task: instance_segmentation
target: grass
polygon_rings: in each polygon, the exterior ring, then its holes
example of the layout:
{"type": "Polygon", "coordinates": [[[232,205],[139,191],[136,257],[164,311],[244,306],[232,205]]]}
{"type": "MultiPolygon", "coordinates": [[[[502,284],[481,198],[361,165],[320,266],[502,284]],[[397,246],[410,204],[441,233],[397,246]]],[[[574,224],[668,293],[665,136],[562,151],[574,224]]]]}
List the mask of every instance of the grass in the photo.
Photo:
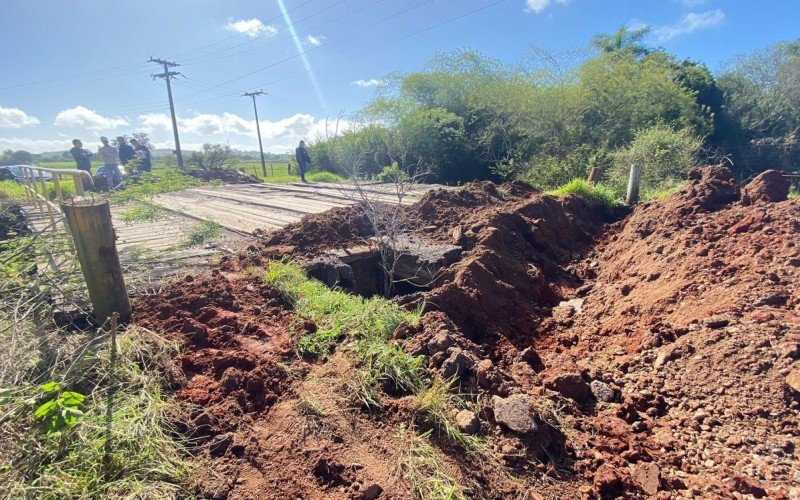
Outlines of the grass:
{"type": "MultiPolygon", "coordinates": [[[[113,401],[110,467],[105,469],[107,390],[110,364],[107,337],[83,336],[78,344],[74,337],[66,344],[46,346],[59,351],[58,355],[41,358],[22,380],[7,388],[7,399],[0,404],[0,426],[5,443],[3,454],[8,460],[3,470],[4,480],[0,485],[0,494],[9,498],[86,498],[168,498],[188,494],[183,485],[188,470],[186,447],[174,438],[178,433],[170,426],[175,412],[174,404],[163,397],[161,373],[177,354],[177,346],[150,332],[133,327],[119,337],[119,353],[114,367],[117,386],[113,401]],[[83,415],[73,427],[48,434],[34,421],[33,410],[42,401],[39,385],[46,380],[57,380],[63,388],[83,393],[86,397],[80,408],[83,415]]],[[[51,334],[45,343],[58,342],[62,334],[51,334]]]]}
{"type": "Polygon", "coordinates": [[[463,488],[451,477],[444,470],[443,464],[427,441],[430,432],[419,434],[404,426],[400,426],[397,433],[398,439],[404,446],[400,453],[398,465],[400,477],[407,481],[414,497],[423,500],[461,500],[466,498],[463,488]]]}
{"type": "Polygon", "coordinates": [[[209,221],[200,221],[192,227],[186,241],[178,245],[178,248],[183,248],[183,249],[201,245],[218,237],[222,231],[222,226],[215,222],[209,221]]]}
{"type": "Polygon", "coordinates": [[[111,201],[119,204],[135,201],[146,201],[158,194],[173,191],[181,190],[202,185],[202,181],[183,174],[178,169],[170,168],[164,168],[148,173],[142,173],[136,182],[127,182],[125,190],[118,190],[113,192],[110,197],[111,201]]]}
{"type": "Polygon", "coordinates": [[[426,424],[433,427],[436,431],[442,434],[449,440],[460,445],[467,450],[487,455],[488,449],[481,439],[475,436],[466,434],[460,431],[455,422],[455,410],[464,405],[463,400],[451,391],[456,379],[446,381],[436,376],[428,388],[421,391],[414,396],[414,403],[418,412],[426,424]]]}
{"type": "Polygon", "coordinates": [[[18,203],[25,200],[26,196],[26,192],[23,185],[14,181],[0,181],[0,201],[5,201],[11,203],[18,203]]]}
{"type": "Polygon", "coordinates": [[[684,186],[685,182],[669,179],[663,182],[657,187],[644,189],[641,195],[642,201],[658,201],[666,198],[679,191],[684,186]]]}
{"type": "Polygon", "coordinates": [[[609,188],[600,184],[591,184],[585,180],[581,179],[574,179],[560,187],[547,193],[555,196],[562,197],[569,195],[573,195],[579,197],[585,201],[589,206],[602,209],[605,211],[610,211],[620,204],[613,191],[609,188]]]}
{"type": "Polygon", "coordinates": [[[154,203],[147,201],[143,201],[135,200],[132,204],[121,216],[122,221],[130,223],[130,222],[143,221],[152,221],[164,216],[165,212],[164,208],[154,203]]]}
{"type": "Polygon", "coordinates": [[[300,267],[294,264],[274,261],[269,263],[263,278],[269,283],[279,289],[285,301],[295,308],[298,314],[314,321],[317,325],[317,331],[299,339],[298,348],[301,354],[308,357],[316,358],[328,356],[336,345],[347,337],[355,341],[369,341],[375,339],[387,341],[397,326],[404,322],[418,323],[421,311],[410,312],[400,309],[396,304],[378,297],[366,298],[330,289],[320,282],[307,278],[300,267]]]}

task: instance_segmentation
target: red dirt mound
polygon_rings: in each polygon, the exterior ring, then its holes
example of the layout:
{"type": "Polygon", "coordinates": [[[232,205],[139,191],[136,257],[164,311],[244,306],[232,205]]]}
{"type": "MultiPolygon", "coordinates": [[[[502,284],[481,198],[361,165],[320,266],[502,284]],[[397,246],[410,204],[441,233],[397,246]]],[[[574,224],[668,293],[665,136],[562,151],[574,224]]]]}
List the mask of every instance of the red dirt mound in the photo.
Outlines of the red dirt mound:
{"type": "Polygon", "coordinates": [[[287,384],[284,371],[277,364],[292,353],[291,328],[292,316],[281,304],[277,290],[239,275],[227,275],[216,271],[209,275],[190,277],[171,284],[159,294],[141,297],[134,302],[135,321],[142,326],[176,336],[183,346],[181,364],[186,379],[178,391],[179,398],[198,406],[195,420],[200,434],[211,435],[236,428],[242,415],[258,414],[267,410],[275,403],[287,384]]]}
{"type": "Polygon", "coordinates": [[[594,483],[596,493],[609,495],[666,492],[670,495],[715,497],[739,495],[786,497],[800,494],[796,450],[800,443],[799,402],[790,382],[800,356],[800,204],[797,200],[746,206],[736,202],[738,190],[727,172],[720,169],[697,169],[690,174],[690,184],[664,201],[639,205],[632,215],[609,230],[593,255],[579,266],[592,288],[583,287],[578,309],[545,322],[534,344],[546,368],[542,375],[545,385],[580,403],[597,405],[584,416],[576,410],[574,425],[584,432],[574,440],[575,448],[592,450],[574,465],[576,472],[594,483]],[[585,400],[567,393],[565,381],[571,375],[577,384],[591,384],[592,394],[585,400]]]}

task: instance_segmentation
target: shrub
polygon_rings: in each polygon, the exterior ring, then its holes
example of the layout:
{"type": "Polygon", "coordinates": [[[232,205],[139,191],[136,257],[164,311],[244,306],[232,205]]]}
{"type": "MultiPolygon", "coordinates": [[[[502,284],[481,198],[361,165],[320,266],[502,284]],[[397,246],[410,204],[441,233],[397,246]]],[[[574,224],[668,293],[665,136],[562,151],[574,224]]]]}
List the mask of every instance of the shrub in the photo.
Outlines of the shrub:
{"type": "Polygon", "coordinates": [[[309,181],[314,182],[323,182],[334,183],[343,182],[344,178],[334,173],[330,172],[323,171],[321,172],[316,172],[310,173],[307,177],[309,181]]]}
{"type": "Polygon", "coordinates": [[[574,195],[580,197],[590,206],[600,208],[604,210],[609,211],[619,204],[619,202],[613,191],[608,187],[601,185],[593,185],[582,179],[573,179],[573,180],[555,190],[548,193],[560,197],[568,195],[574,195]]]}
{"type": "Polygon", "coordinates": [[[688,172],[696,163],[698,154],[703,142],[688,129],[675,130],[664,124],[660,124],[638,132],[629,146],[613,153],[614,163],[607,179],[616,193],[622,194],[626,189],[630,166],[634,164],[642,165],[641,192],[656,190],[666,185],[684,180],[688,172]]]}

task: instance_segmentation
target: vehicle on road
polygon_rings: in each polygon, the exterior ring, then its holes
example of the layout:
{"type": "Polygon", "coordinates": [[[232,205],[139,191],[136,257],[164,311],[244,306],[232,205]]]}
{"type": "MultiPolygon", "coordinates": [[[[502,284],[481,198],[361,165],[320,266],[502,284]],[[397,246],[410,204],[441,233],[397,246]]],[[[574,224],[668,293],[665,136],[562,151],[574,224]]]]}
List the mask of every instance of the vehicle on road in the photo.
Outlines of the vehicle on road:
{"type": "MultiPolygon", "coordinates": [[[[12,180],[18,182],[22,182],[22,167],[28,167],[35,168],[31,165],[9,165],[5,166],[0,166],[0,180],[12,180]]],[[[52,174],[43,170],[41,174],[44,180],[48,182],[52,180],[52,174]]],[[[39,171],[36,175],[37,181],[39,178],[39,171]]]]}

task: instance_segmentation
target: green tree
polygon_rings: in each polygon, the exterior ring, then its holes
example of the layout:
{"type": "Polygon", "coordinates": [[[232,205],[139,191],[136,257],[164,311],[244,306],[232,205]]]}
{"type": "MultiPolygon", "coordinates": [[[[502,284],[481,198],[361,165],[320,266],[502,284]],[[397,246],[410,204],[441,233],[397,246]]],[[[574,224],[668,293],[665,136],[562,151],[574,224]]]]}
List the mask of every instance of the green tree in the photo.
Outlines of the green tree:
{"type": "Polygon", "coordinates": [[[641,28],[633,30],[626,25],[622,25],[616,32],[609,34],[602,34],[596,35],[592,41],[592,46],[603,53],[622,53],[632,55],[635,57],[643,57],[652,51],[644,45],[643,41],[651,31],[650,27],[645,26],[641,28]]]}
{"type": "Polygon", "coordinates": [[[205,143],[200,152],[193,151],[186,164],[202,169],[206,169],[229,168],[235,165],[238,161],[236,153],[226,144],[217,144],[205,143]]]}

